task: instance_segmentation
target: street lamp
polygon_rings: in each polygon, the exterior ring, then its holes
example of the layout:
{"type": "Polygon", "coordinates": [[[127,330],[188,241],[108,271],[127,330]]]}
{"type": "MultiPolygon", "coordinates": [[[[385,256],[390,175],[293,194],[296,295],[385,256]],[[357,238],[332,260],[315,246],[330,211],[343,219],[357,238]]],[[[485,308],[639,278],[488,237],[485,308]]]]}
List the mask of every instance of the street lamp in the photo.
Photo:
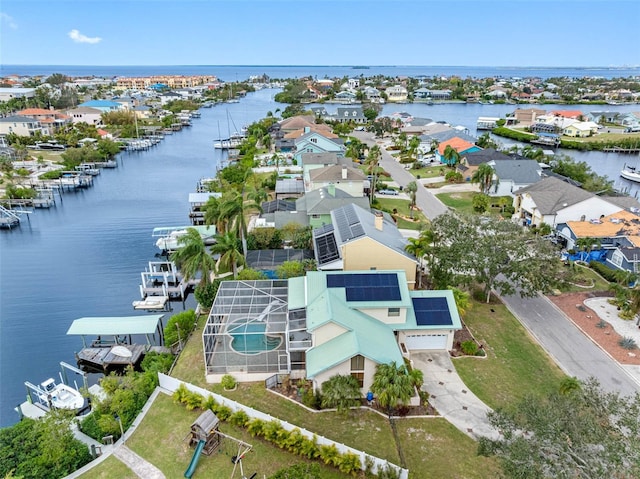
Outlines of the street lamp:
{"type": "Polygon", "coordinates": [[[122,442],[124,445],[125,441],[123,426],[122,421],[119,415],[115,413],[114,418],[118,421],[121,433],[122,442]]]}

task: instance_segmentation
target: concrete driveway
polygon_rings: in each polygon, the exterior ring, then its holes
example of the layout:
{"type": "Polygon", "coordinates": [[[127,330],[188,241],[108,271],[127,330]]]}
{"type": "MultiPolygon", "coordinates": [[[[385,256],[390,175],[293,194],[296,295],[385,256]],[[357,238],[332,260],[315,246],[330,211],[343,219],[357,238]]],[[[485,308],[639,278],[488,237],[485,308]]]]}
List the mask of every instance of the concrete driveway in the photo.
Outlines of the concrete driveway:
{"type": "Polygon", "coordinates": [[[411,358],[414,368],[420,369],[424,375],[424,383],[422,390],[427,391],[430,396],[429,401],[443,417],[464,433],[474,439],[483,436],[493,439],[499,439],[499,433],[488,424],[487,415],[491,410],[467,388],[457,373],[448,352],[432,351],[411,352],[411,358]]]}

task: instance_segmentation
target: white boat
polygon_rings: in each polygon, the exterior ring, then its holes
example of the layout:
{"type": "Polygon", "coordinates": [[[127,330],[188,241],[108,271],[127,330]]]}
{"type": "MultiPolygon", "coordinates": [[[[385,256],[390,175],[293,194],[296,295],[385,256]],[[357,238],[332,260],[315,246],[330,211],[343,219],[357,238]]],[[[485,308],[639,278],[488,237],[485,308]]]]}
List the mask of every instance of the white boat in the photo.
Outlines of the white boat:
{"type": "Polygon", "coordinates": [[[39,399],[45,403],[51,408],[71,410],[80,410],[84,405],[85,399],[79,391],[63,383],[56,383],[53,378],[49,378],[49,379],[41,383],[42,392],[39,399]]]}
{"type": "Polygon", "coordinates": [[[625,165],[625,166],[621,172],[620,171],[620,176],[625,179],[635,182],[640,183],[640,172],[637,171],[636,168],[628,165],[625,165]]]}
{"type": "Polygon", "coordinates": [[[153,228],[152,237],[157,237],[156,246],[163,252],[171,252],[177,250],[179,247],[179,238],[187,234],[188,228],[193,228],[197,230],[205,243],[206,244],[211,244],[215,242],[214,238],[216,234],[216,230],[215,226],[199,225],[188,225],[190,226],[164,227],[153,228]]]}
{"type": "Polygon", "coordinates": [[[239,148],[242,143],[242,138],[237,138],[232,137],[228,139],[221,139],[214,142],[214,148],[219,149],[232,149],[239,148]]]}
{"type": "Polygon", "coordinates": [[[37,141],[35,145],[36,149],[45,150],[51,150],[62,151],[66,149],[67,148],[63,145],[54,140],[49,140],[51,141],[38,142],[37,141]]]}

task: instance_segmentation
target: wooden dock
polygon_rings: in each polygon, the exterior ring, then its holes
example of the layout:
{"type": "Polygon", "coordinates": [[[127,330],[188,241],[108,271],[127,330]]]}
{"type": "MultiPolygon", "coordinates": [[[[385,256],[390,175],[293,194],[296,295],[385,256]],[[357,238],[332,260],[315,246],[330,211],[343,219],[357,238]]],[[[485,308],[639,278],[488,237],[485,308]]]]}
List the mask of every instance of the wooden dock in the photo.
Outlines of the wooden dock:
{"type": "Polygon", "coordinates": [[[79,366],[92,370],[108,373],[114,370],[120,370],[130,365],[136,367],[141,361],[147,350],[147,346],[140,344],[120,344],[116,346],[98,347],[91,347],[83,348],[80,352],[75,355],[79,366]],[[126,348],[131,353],[130,357],[121,356],[113,353],[114,347],[126,348]]]}

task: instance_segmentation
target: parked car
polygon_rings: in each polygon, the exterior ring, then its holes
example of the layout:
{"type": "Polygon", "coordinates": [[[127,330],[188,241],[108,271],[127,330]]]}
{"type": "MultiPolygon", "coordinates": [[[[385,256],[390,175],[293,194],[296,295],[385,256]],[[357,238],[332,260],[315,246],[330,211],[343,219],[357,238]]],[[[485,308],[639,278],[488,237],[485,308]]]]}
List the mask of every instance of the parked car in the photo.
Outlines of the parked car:
{"type": "Polygon", "coordinates": [[[377,193],[384,195],[398,195],[398,191],[390,189],[383,189],[385,190],[381,190],[377,193]]]}

